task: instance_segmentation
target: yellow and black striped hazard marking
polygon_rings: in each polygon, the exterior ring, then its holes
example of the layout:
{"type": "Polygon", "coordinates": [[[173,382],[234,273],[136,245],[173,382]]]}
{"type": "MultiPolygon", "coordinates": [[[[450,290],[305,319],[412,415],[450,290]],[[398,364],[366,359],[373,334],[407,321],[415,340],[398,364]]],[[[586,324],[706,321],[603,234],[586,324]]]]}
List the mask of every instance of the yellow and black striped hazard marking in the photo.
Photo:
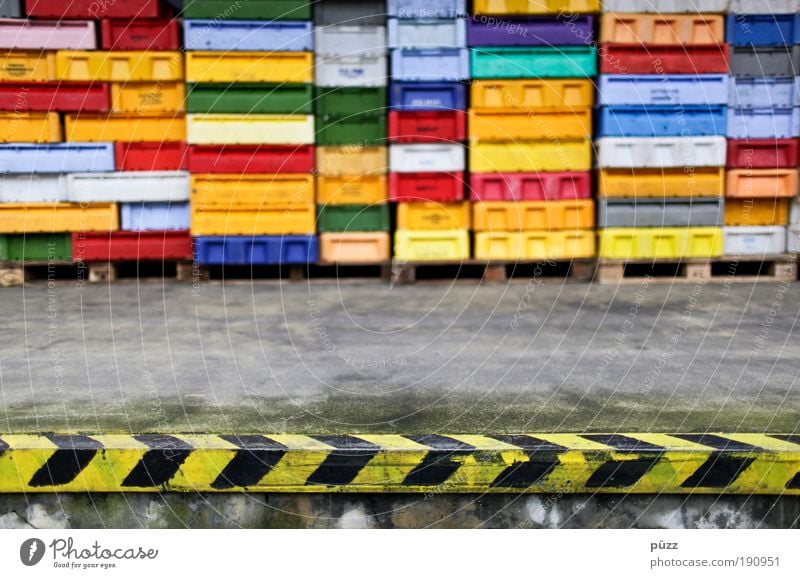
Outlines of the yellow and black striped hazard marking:
{"type": "Polygon", "coordinates": [[[0,435],[0,492],[55,492],[252,491],[275,492],[484,492],[800,494],[800,434],[546,434],[505,435],[123,435],[0,435]]]}

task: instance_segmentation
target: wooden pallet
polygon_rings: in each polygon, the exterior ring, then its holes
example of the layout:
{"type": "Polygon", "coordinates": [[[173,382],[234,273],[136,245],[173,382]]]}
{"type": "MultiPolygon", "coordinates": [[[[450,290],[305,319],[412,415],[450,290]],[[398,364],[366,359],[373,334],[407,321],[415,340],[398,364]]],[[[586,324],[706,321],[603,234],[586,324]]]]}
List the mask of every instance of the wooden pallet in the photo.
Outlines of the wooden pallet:
{"type": "Polygon", "coordinates": [[[18,286],[35,281],[59,281],[68,280],[80,283],[85,282],[92,283],[111,282],[124,279],[169,278],[181,281],[192,281],[195,277],[195,269],[189,261],[126,261],[104,262],[42,261],[0,261],[0,287],[18,286]]]}
{"type": "Polygon", "coordinates": [[[594,259],[577,259],[553,261],[545,260],[492,261],[471,259],[460,261],[420,261],[414,262],[394,260],[392,264],[392,284],[413,283],[423,278],[427,281],[435,280],[478,279],[487,282],[505,282],[511,278],[529,279],[533,278],[557,281],[590,281],[594,273],[594,259]]]}
{"type": "Polygon", "coordinates": [[[651,283],[691,283],[706,282],[717,283],[774,282],[797,280],[797,267],[796,256],[784,254],[765,256],[727,256],[712,258],[672,259],[643,259],[619,260],[599,259],[597,266],[597,273],[595,279],[599,284],[638,284],[646,279],[651,283]]]}
{"type": "Polygon", "coordinates": [[[356,279],[375,278],[389,281],[391,273],[391,261],[383,262],[369,262],[347,263],[320,262],[315,264],[277,265],[210,266],[206,265],[196,266],[193,271],[193,280],[223,279],[228,280],[270,280],[309,281],[351,278],[356,279]]]}

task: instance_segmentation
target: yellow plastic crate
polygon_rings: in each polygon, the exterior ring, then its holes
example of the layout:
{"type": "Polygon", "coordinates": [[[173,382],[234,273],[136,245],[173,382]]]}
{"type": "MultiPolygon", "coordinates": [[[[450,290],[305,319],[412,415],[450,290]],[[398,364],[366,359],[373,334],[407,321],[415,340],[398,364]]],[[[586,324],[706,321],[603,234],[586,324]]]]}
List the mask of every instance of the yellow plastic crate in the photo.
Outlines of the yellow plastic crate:
{"type": "Polygon", "coordinates": [[[34,113],[0,112],[0,142],[56,143],[62,141],[62,134],[61,125],[58,113],[34,113]]]}
{"type": "Polygon", "coordinates": [[[463,229],[446,231],[412,231],[400,229],[395,231],[394,246],[395,257],[399,260],[408,261],[461,261],[469,259],[470,253],[469,232],[463,229]]]}
{"type": "Polygon", "coordinates": [[[473,6],[473,14],[505,15],[531,15],[569,13],[593,13],[600,12],[600,0],[475,0],[473,6]]]}
{"type": "Polygon", "coordinates": [[[389,260],[391,256],[390,245],[390,234],[386,232],[358,232],[354,233],[323,233],[319,235],[319,247],[320,261],[330,263],[381,263],[389,260]]]}
{"type": "Polygon", "coordinates": [[[314,117],[310,115],[289,115],[267,114],[237,115],[231,114],[189,114],[187,118],[187,139],[190,144],[313,144],[315,136],[314,127],[314,117]]]}
{"type": "Polygon", "coordinates": [[[595,220],[594,202],[590,199],[584,200],[503,202],[478,202],[473,204],[473,227],[475,231],[509,231],[532,230],[544,231],[593,229],[595,220]]]}
{"type": "Polygon", "coordinates": [[[694,167],[689,171],[679,168],[655,169],[634,168],[622,169],[602,169],[598,171],[598,197],[639,197],[643,198],[664,197],[718,197],[723,196],[726,184],[725,167],[694,167]]]}
{"type": "Polygon", "coordinates": [[[470,170],[474,172],[526,172],[549,171],[589,171],[592,167],[592,155],[591,140],[562,140],[557,142],[547,141],[537,141],[506,143],[476,143],[469,147],[470,170]]]}
{"type": "Polygon", "coordinates": [[[366,205],[386,202],[388,197],[386,175],[369,175],[317,176],[317,200],[319,204],[341,205],[348,204],[355,204],[366,205]]]}
{"type": "Polygon", "coordinates": [[[243,82],[310,83],[314,81],[313,74],[314,61],[312,52],[243,52],[194,51],[186,53],[186,82],[243,82]]]}
{"type": "Polygon", "coordinates": [[[457,203],[411,202],[398,203],[397,214],[397,228],[407,230],[445,230],[470,229],[470,202],[457,203]]]}
{"type": "Polygon", "coordinates": [[[753,199],[735,198],[726,198],[724,202],[724,225],[729,226],[778,226],[787,225],[789,218],[789,205],[790,199],[784,198],[757,198],[753,199]]]}
{"type": "Polygon", "coordinates": [[[468,113],[469,139],[474,142],[492,141],[497,142],[543,139],[591,139],[592,127],[591,109],[580,109],[572,111],[556,110],[520,111],[499,111],[492,109],[472,109],[468,113]]]}
{"type": "Polygon", "coordinates": [[[22,204],[0,203],[0,233],[50,233],[73,232],[116,231],[119,227],[118,209],[116,204],[84,203],[79,204],[65,203],[44,203],[22,204]]]}
{"type": "Polygon", "coordinates": [[[191,174],[191,203],[198,206],[234,207],[238,210],[245,209],[258,209],[267,205],[292,203],[311,204],[315,203],[315,185],[314,176],[310,174],[281,173],[279,174],[191,174]]]}
{"type": "Polygon", "coordinates": [[[580,110],[592,108],[594,102],[594,87],[592,81],[587,79],[541,79],[511,80],[493,79],[491,80],[474,80],[471,86],[471,106],[479,109],[536,111],[543,109],[580,110]]]}
{"type": "Polygon", "coordinates": [[[585,258],[594,258],[596,250],[595,235],[594,231],[565,231],[479,232],[475,234],[475,259],[494,261],[499,260],[555,260],[585,258]]]}
{"type": "Polygon", "coordinates": [[[55,52],[34,52],[12,51],[0,53],[0,81],[32,81],[39,82],[52,81],[56,79],[56,63],[55,52]]]}
{"type": "Polygon", "coordinates": [[[185,83],[113,83],[111,87],[111,103],[112,111],[121,112],[149,113],[154,112],[181,112],[185,110],[185,83]]]}
{"type": "Polygon", "coordinates": [[[720,256],[723,251],[723,233],[721,228],[711,227],[692,227],[688,228],[614,228],[602,229],[598,232],[599,240],[599,257],[609,259],[671,259],[713,257],[720,256]]]}
{"type": "Polygon", "coordinates": [[[316,169],[318,174],[326,176],[358,175],[367,174],[386,174],[388,167],[388,147],[366,147],[355,145],[344,145],[335,147],[316,147],[316,169]]]}
{"type": "Polygon", "coordinates": [[[148,141],[155,142],[186,141],[186,123],[184,117],[171,114],[160,114],[139,115],[117,114],[107,115],[82,113],[78,115],[65,115],[65,132],[67,141],[99,142],[109,141],[138,142],[148,141]]]}
{"type": "Polygon", "coordinates": [[[191,208],[191,231],[193,235],[285,235],[289,234],[308,235],[315,233],[316,212],[314,204],[269,204],[255,210],[244,209],[240,210],[236,207],[199,207],[193,204],[191,208]]]}
{"type": "Polygon", "coordinates": [[[175,51],[84,51],[62,50],[56,53],[56,72],[58,80],[73,81],[96,81],[119,82],[154,81],[178,81],[183,79],[183,62],[182,53],[175,51]]]}

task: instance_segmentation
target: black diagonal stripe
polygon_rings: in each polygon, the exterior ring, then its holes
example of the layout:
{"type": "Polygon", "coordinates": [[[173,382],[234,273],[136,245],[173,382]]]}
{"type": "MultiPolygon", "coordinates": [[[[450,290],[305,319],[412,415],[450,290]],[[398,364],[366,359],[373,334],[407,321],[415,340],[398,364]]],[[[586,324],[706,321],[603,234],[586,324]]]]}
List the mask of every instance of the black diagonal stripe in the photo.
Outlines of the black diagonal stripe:
{"type": "Polygon", "coordinates": [[[351,436],[341,435],[337,436],[317,435],[311,437],[335,448],[326,458],[320,466],[307,478],[306,485],[322,485],[333,486],[349,484],[376,454],[380,451],[380,447],[365,440],[351,436]]]}
{"type": "Polygon", "coordinates": [[[786,485],[786,489],[800,489],[800,472],[798,472],[786,485]]]}
{"type": "Polygon", "coordinates": [[[244,487],[256,485],[283,457],[287,450],[286,446],[266,437],[259,435],[221,435],[220,437],[240,448],[232,459],[211,485],[215,489],[227,489],[235,487],[244,487]]]}
{"type": "Polygon", "coordinates": [[[770,437],[795,444],[800,445],[800,435],[796,434],[772,434],[768,437],[770,437]]]}
{"type": "Polygon", "coordinates": [[[488,436],[501,442],[520,447],[528,457],[530,461],[513,463],[497,476],[490,485],[493,487],[527,488],[545,478],[560,463],[558,455],[568,449],[565,447],[526,435],[494,435],[488,436]]]}
{"type": "Polygon", "coordinates": [[[147,445],[149,449],[128,475],[122,483],[122,487],[156,487],[166,484],[178,471],[180,467],[189,456],[193,449],[191,445],[184,441],[169,435],[154,434],[134,435],[136,440],[147,445]]]}
{"type": "Polygon", "coordinates": [[[582,437],[592,441],[613,447],[616,451],[621,452],[651,453],[656,452],[660,453],[664,452],[666,448],[628,436],[617,434],[583,434],[582,437]]]}
{"type": "Polygon", "coordinates": [[[596,470],[595,470],[586,483],[586,487],[591,488],[614,488],[629,487],[637,482],[660,461],[661,455],[653,456],[651,455],[647,457],[641,457],[631,460],[610,460],[605,462],[596,470]]]}
{"type": "Polygon", "coordinates": [[[765,452],[764,448],[759,447],[737,441],[717,435],[711,434],[673,434],[674,437],[702,445],[708,446],[717,450],[726,451],[753,452],[765,452]]]}
{"type": "Polygon", "coordinates": [[[100,442],[88,436],[76,435],[64,435],[48,434],[46,437],[55,444],[58,448],[41,468],[34,474],[29,483],[30,487],[57,486],[72,482],[92,460],[103,447],[100,442]]]}
{"type": "Polygon", "coordinates": [[[438,435],[410,435],[405,437],[417,443],[434,448],[433,450],[429,450],[423,459],[405,478],[402,485],[411,486],[434,486],[444,483],[463,463],[459,460],[454,459],[455,455],[462,457],[472,454],[476,449],[471,445],[449,437],[438,435]]]}
{"type": "Polygon", "coordinates": [[[750,457],[738,457],[720,454],[715,452],[683,483],[681,487],[692,488],[725,488],[735,481],[738,476],[749,466],[754,462],[756,458],[750,457]]]}

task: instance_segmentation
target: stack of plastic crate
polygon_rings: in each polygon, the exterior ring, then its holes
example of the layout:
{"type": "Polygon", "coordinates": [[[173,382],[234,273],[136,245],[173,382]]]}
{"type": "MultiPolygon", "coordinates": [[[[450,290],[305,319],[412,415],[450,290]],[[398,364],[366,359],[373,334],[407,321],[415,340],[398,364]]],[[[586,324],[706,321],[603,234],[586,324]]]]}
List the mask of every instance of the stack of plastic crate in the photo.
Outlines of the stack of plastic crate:
{"type": "Polygon", "coordinates": [[[584,12],[597,11],[597,5],[585,2],[575,2],[551,13],[539,3],[491,2],[478,0],[475,4],[476,13],[469,22],[468,39],[471,48],[473,80],[468,124],[470,140],[470,179],[475,235],[475,258],[483,260],[521,260],[544,261],[595,257],[594,202],[591,198],[591,156],[593,84],[589,78],[596,74],[596,52],[592,46],[594,38],[594,17],[584,12]]]}
{"type": "MultiPolygon", "coordinates": [[[[598,92],[599,109],[598,136],[599,255],[601,259],[662,259],[679,261],[686,258],[709,258],[721,255],[727,89],[727,48],[724,44],[724,15],[695,12],[696,6],[677,2],[659,4],[667,10],[656,13],[604,12],[600,28],[604,54],[598,92]],[[674,13],[686,8],[691,14],[674,13]]],[[[654,9],[649,2],[613,2],[618,10],[654,9]]]]}
{"type": "Polygon", "coordinates": [[[313,30],[310,4],[305,1],[250,0],[244,3],[231,0],[194,0],[184,5],[184,42],[186,50],[188,163],[191,174],[191,228],[198,265],[304,265],[318,261],[315,219],[313,80],[313,30]]]}
{"type": "MultiPolygon", "coordinates": [[[[800,135],[800,96],[795,55],[800,46],[800,15],[792,13],[774,13],[780,9],[789,10],[798,8],[784,3],[770,3],[770,6],[750,8],[767,9],[771,12],[754,14],[743,12],[728,14],[728,41],[731,46],[731,75],[728,131],[729,143],[727,185],[725,207],[724,253],[735,256],[773,256],[783,254],[787,249],[787,226],[789,222],[791,200],[797,198],[798,181],[797,164],[797,140],[800,135]]],[[[738,10],[749,8],[736,4],[738,10]]]]}
{"type": "Polygon", "coordinates": [[[4,15],[13,17],[0,19],[0,184],[0,260],[16,262],[20,266],[4,267],[2,284],[19,283],[25,278],[21,263],[70,261],[72,257],[71,231],[110,231],[118,228],[117,206],[113,204],[91,207],[69,202],[66,172],[114,171],[113,145],[109,143],[85,144],[63,142],[62,115],[86,111],[95,112],[108,111],[110,107],[109,87],[106,83],[59,82],[56,70],[56,49],[96,49],[96,23],[90,20],[24,19],[24,6],[3,4],[4,15]]]}
{"type": "Polygon", "coordinates": [[[389,0],[389,43],[391,50],[391,108],[389,124],[390,154],[390,197],[397,205],[394,256],[400,261],[460,261],[469,258],[470,211],[468,202],[464,201],[464,177],[466,154],[463,142],[466,138],[465,81],[469,78],[468,53],[466,47],[465,2],[461,0],[389,0]]]}
{"type": "Polygon", "coordinates": [[[324,263],[349,264],[366,264],[386,262],[390,259],[389,208],[387,203],[386,160],[386,83],[386,7],[383,1],[323,0],[315,5],[315,27],[317,65],[315,106],[317,123],[318,197],[318,227],[320,234],[320,260],[324,263]]]}

